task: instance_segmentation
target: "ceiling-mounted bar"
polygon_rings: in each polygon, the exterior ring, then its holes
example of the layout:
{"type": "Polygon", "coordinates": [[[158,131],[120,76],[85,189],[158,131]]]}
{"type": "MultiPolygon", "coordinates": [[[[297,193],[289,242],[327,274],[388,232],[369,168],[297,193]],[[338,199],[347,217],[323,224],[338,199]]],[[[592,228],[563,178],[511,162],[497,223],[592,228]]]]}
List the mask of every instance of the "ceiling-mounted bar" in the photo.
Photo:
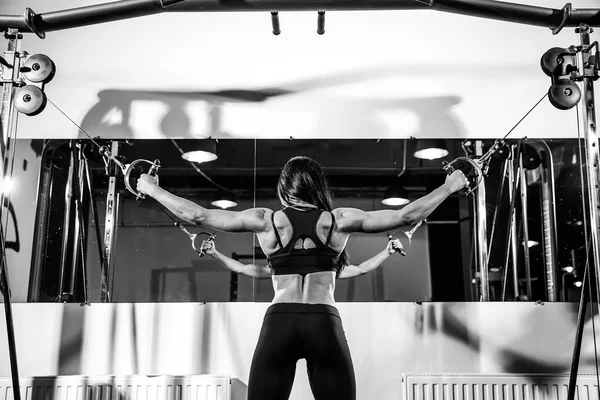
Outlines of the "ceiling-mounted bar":
{"type": "Polygon", "coordinates": [[[576,10],[572,9],[568,18],[564,18],[565,12],[561,9],[554,9],[529,5],[491,0],[426,0],[430,7],[438,11],[446,12],[516,23],[545,27],[552,29],[559,27],[576,27],[583,23],[593,26],[600,26],[600,9],[584,9],[576,10]]]}
{"type": "Polygon", "coordinates": [[[273,35],[279,35],[281,32],[278,11],[271,11],[271,13],[272,31],[273,35]]]}
{"type": "Polygon", "coordinates": [[[318,11],[318,15],[317,32],[319,35],[323,35],[325,32],[325,11],[318,11]]]}
{"type": "Polygon", "coordinates": [[[34,32],[39,36],[51,31],[67,29],[150,15],[164,12],[168,6],[185,0],[124,0],[114,2],[37,14],[27,8],[22,16],[0,16],[0,30],[13,29],[18,29],[22,32],[34,32]]]}
{"type": "Polygon", "coordinates": [[[428,9],[471,16],[550,28],[576,27],[583,23],[593,27],[600,26],[600,9],[588,9],[572,10],[566,17],[563,10],[490,0],[320,0],[316,1],[300,0],[260,0],[238,1],[208,0],[123,0],[110,3],[31,15],[27,18],[22,15],[8,15],[0,16],[0,30],[18,29],[22,32],[33,32],[32,27],[39,33],[66,29],[156,14],[163,12],[266,12],[274,10],[283,11],[330,11],[409,10],[428,9]]]}

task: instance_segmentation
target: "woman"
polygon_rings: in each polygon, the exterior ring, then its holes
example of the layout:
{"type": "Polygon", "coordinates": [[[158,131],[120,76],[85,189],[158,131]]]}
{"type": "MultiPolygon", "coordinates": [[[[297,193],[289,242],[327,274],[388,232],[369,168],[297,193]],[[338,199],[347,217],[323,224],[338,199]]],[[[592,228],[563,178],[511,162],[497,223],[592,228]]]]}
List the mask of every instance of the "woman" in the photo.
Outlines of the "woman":
{"type": "MultiPolygon", "coordinates": [[[[226,268],[233,272],[260,279],[272,278],[271,270],[269,266],[265,266],[250,264],[244,264],[221,253],[216,248],[216,243],[212,240],[203,241],[202,249],[210,256],[216,260],[226,268]]],[[[391,255],[402,249],[403,247],[399,239],[388,240],[387,247],[369,259],[357,265],[346,265],[338,276],[338,279],[345,279],[352,278],[363,275],[377,268],[391,255]]]]}
{"type": "Polygon", "coordinates": [[[469,185],[461,171],[456,171],[447,177],[444,184],[427,195],[398,210],[365,211],[354,208],[333,208],[331,196],[321,165],[307,157],[294,157],[288,161],[282,170],[277,187],[277,195],[285,209],[275,211],[265,208],[254,208],[238,212],[225,210],[207,209],[159,188],[157,177],[142,175],[138,181],[137,188],[140,192],[152,197],[165,206],[179,218],[190,223],[228,232],[255,232],[271,268],[275,295],[271,305],[267,310],[251,366],[248,387],[248,400],[280,400],[288,398],[292,387],[297,360],[306,358],[309,380],[315,400],[354,400],[356,396],[354,371],[348,346],[334,299],[335,281],[346,264],[347,257],[344,249],[350,234],[357,232],[368,233],[392,232],[404,226],[413,225],[425,218],[450,195],[469,185]]]}

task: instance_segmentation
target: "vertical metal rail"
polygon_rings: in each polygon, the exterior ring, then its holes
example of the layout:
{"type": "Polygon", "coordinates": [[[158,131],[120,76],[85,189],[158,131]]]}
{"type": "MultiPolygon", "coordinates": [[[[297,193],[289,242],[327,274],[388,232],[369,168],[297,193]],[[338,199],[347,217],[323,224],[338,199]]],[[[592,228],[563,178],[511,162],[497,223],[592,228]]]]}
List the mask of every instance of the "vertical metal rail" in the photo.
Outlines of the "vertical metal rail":
{"type": "MultiPolygon", "coordinates": [[[[18,120],[18,114],[14,106],[13,101],[15,82],[19,81],[20,66],[19,43],[21,36],[17,30],[8,30],[5,35],[8,40],[7,51],[4,52],[4,57],[9,65],[0,64],[2,73],[0,77],[2,81],[2,91],[0,107],[0,124],[3,128],[2,139],[0,142],[0,153],[2,165],[2,174],[1,178],[3,182],[7,175],[9,166],[8,159],[12,145],[11,140],[16,132],[16,128],[18,120]]],[[[4,192],[0,190],[0,204],[4,204],[4,192]]]]}
{"type": "MultiPolygon", "coordinates": [[[[4,53],[5,59],[10,66],[1,65],[1,71],[2,89],[0,101],[0,127],[2,135],[0,142],[0,157],[1,167],[0,184],[4,183],[6,179],[12,175],[12,163],[10,162],[13,143],[16,133],[18,115],[13,103],[14,85],[19,80],[20,68],[19,41],[22,37],[17,30],[9,29],[5,34],[8,44],[7,49],[4,53]]],[[[11,302],[10,285],[6,260],[4,228],[6,219],[4,212],[5,195],[1,184],[0,186],[0,265],[0,291],[3,297],[8,344],[14,400],[21,400],[15,336],[11,302]]]]}
{"type": "Polygon", "coordinates": [[[107,268],[104,257],[103,235],[100,229],[100,225],[99,221],[98,212],[96,205],[96,200],[94,195],[93,186],[93,182],[90,170],[88,159],[84,157],[83,161],[86,181],[87,189],[88,187],[88,194],[90,201],[90,207],[94,223],[96,234],[98,250],[99,257],[101,266],[101,270],[107,268]]]}
{"type": "Polygon", "coordinates": [[[69,291],[71,285],[66,285],[65,279],[67,267],[69,246],[69,241],[71,234],[71,215],[73,200],[73,186],[75,178],[75,153],[76,151],[73,139],[69,144],[69,165],[67,181],[65,188],[65,192],[64,203],[65,207],[63,221],[62,241],[60,261],[60,270],[58,294],[57,301],[71,301],[67,296],[73,292],[65,292],[65,286],[69,291]]]}
{"type": "Polygon", "coordinates": [[[535,148],[540,154],[542,161],[540,168],[541,180],[541,209],[542,213],[543,253],[546,277],[546,291],[547,301],[559,301],[559,297],[560,291],[557,278],[557,241],[556,222],[554,176],[554,170],[552,153],[545,141],[541,140],[528,141],[528,144],[535,148]]]}
{"type": "MultiPolygon", "coordinates": [[[[118,209],[120,200],[120,196],[116,189],[117,179],[117,169],[113,161],[109,161],[108,169],[109,181],[106,202],[105,227],[104,236],[104,262],[102,266],[101,277],[101,302],[111,302],[111,275],[114,269],[117,228],[118,209]]],[[[119,145],[118,141],[112,141],[111,152],[115,157],[118,156],[119,145]]]]}
{"type": "MultiPolygon", "coordinates": [[[[600,190],[600,174],[598,140],[595,111],[595,102],[593,82],[593,78],[589,77],[585,77],[581,83],[582,94],[581,99],[578,105],[581,121],[580,130],[583,130],[583,136],[585,140],[586,152],[587,157],[586,161],[588,185],[589,190],[587,191],[588,197],[590,216],[590,228],[592,248],[592,258],[596,279],[596,290],[599,299],[600,297],[600,252],[598,230],[600,225],[598,209],[600,190]]],[[[590,45],[590,34],[592,30],[589,26],[583,25],[575,31],[580,34],[581,44],[583,47],[590,45]]],[[[578,63],[580,68],[585,72],[581,53],[579,53],[578,63]]]]}
{"type": "Polygon", "coordinates": [[[486,198],[485,181],[482,181],[477,188],[474,200],[474,205],[476,220],[476,231],[475,231],[477,239],[476,243],[477,247],[477,262],[480,274],[481,297],[481,301],[489,301],[489,273],[488,269],[487,240],[487,225],[486,202],[486,198]]]}
{"type": "Polygon", "coordinates": [[[79,245],[80,241],[81,229],[83,228],[80,223],[80,213],[82,212],[79,201],[82,177],[82,170],[81,155],[79,147],[74,143],[73,151],[74,155],[73,159],[74,163],[73,193],[74,205],[74,221],[73,240],[71,264],[69,288],[69,292],[75,296],[78,260],[80,247],[79,245]]]}
{"type": "Polygon", "coordinates": [[[81,265],[81,276],[83,284],[83,292],[84,300],[82,304],[89,304],[87,281],[87,275],[84,244],[86,236],[85,220],[83,215],[84,187],[84,177],[85,167],[82,148],[80,144],[76,144],[75,166],[77,171],[73,186],[75,213],[75,217],[74,222],[75,226],[74,231],[74,237],[72,257],[72,263],[70,287],[70,292],[76,297],[77,270],[78,265],[81,265]]]}
{"type": "Polygon", "coordinates": [[[522,243],[524,254],[524,262],[526,281],[527,300],[532,301],[531,273],[530,266],[530,257],[528,243],[529,239],[528,222],[527,197],[527,179],[524,167],[523,166],[523,153],[521,153],[519,157],[520,190],[521,197],[522,233],[523,231],[522,243]]]}
{"type": "MultiPolygon", "coordinates": [[[[518,272],[518,245],[516,211],[513,206],[510,217],[510,237],[513,274],[513,282],[514,299],[517,299],[519,295],[518,272]]],[[[515,187],[515,179],[517,179],[517,185],[519,180],[515,176],[514,170],[515,160],[514,161],[515,153],[514,145],[512,146],[510,159],[511,161],[509,169],[508,167],[509,191],[509,201],[512,205],[515,194],[515,190],[512,189],[515,187]]],[[[506,264],[505,268],[509,268],[506,264]]]]}

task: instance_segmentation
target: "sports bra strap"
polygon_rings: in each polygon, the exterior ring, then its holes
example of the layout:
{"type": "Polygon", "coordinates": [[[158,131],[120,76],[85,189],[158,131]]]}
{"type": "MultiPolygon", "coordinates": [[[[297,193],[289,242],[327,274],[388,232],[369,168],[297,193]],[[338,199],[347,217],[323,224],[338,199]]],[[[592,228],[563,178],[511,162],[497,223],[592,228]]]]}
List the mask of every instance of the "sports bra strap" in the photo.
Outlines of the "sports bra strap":
{"type": "Polygon", "coordinates": [[[328,212],[330,213],[332,218],[331,225],[328,235],[325,245],[328,246],[330,241],[335,223],[335,218],[332,212],[328,212]]]}
{"type": "Polygon", "coordinates": [[[275,225],[274,219],[274,215],[276,211],[274,211],[271,215],[271,219],[273,228],[276,236],[277,241],[281,249],[282,248],[284,247],[282,244],[280,236],[277,229],[275,225]]]}

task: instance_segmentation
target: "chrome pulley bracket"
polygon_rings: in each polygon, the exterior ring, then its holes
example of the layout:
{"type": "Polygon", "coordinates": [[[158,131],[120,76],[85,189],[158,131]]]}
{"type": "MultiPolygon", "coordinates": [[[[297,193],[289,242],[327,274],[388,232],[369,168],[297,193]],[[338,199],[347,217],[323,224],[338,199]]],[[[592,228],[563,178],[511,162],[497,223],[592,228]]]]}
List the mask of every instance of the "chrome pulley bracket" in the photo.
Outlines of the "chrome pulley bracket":
{"type": "Polygon", "coordinates": [[[487,171],[491,158],[501,149],[506,147],[505,143],[503,139],[497,139],[487,152],[479,158],[474,159],[469,157],[459,157],[449,162],[443,162],[443,168],[449,176],[451,174],[456,170],[461,170],[469,182],[469,187],[461,190],[459,193],[468,196],[472,195],[483,180],[483,177],[487,175],[487,171]]]}
{"type": "Polygon", "coordinates": [[[462,172],[469,182],[469,187],[460,190],[459,193],[468,196],[472,195],[482,181],[483,179],[483,172],[480,164],[475,160],[468,157],[459,157],[449,162],[444,161],[443,169],[449,176],[457,170],[462,172]]]}
{"type": "Polygon", "coordinates": [[[131,183],[131,174],[136,171],[136,167],[144,164],[148,164],[150,166],[147,173],[151,176],[156,176],[157,172],[160,167],[160,160],[157,159],[153,161],[151,161],[144,159],[137,159],[129,164],[125,164],[125,169],[123,170],[124,180],[125,185],[128,190],[136,196],[136,200],[141,200],[145,199],[145,195],[139,192],[135,189],[131,183]]]}
{"type": "Polygon", "coordinates": [[[160,166],[160,160],[156,159],[152,161],[144,159],[137,159],[128,164],[123,162],[113,155],[107,146],[100,146],[99,151],[103,157],[107,171],[109,166],[109,161],[111,161],[121,169],[124,179],[125,186],[127,190],[136,196],[136,200],[140,200],[145,199],[145,195],[134,188],[131,182],[131,174],[139,167],[144,164],[146,164],[150,166],[147,173],[152,176],[156,175],[160,166]]]}
{"type": "Polygon", "coordinates": [[[181,223],[175,221],[175,226],[181,229],[190,239],[192,247],[198,254],[201,257],[203,257],[208,249],[214,242],[216,236],[214,233],[205,231],[198,233],[192,233],[187,230],[181,223]],[[209,237],[200,242],[199,235],[206,235],[209,237]]]}

